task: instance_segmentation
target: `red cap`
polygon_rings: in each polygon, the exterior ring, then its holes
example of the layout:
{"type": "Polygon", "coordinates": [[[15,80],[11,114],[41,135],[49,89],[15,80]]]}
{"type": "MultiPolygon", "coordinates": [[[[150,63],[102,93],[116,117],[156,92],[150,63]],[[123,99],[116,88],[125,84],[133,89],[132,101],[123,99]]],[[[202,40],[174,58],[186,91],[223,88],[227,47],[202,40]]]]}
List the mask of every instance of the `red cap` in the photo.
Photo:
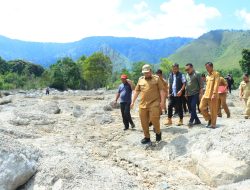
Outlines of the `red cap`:
{"type": "Polygon", "coordinates": [[[121,79],[127,79],[128,78],[127,75],[123,74],[121,75],[121,79]]]}

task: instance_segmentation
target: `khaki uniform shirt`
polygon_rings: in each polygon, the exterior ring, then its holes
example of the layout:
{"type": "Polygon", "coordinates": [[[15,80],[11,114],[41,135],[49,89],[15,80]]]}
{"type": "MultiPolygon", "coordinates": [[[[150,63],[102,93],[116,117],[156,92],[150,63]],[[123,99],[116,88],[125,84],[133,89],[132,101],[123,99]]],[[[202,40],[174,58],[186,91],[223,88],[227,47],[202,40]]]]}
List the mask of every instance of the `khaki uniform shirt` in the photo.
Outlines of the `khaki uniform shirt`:
{"type": "Polygon", "coordinates": [[[140,77],[137,85],[135,89],[135,91],[140,92],[141,94],[140,108],[147,108],[156,107],[160,105],[160,101],[161,99],[160,94],[160,90],[163,90],[164,88],[162,81],[160,80],[158,76],[154,75],[152,75],[152,78],[146,80],[144,76],[140,77]]]}
{"type": "Polygon", "coordinates": [[[222,77],[220,77],[219,87],[220,86],[227,86],[227,81],[222,77]]]}
{"type": "Polygon", "coordinates": [[[218,91],[220,79],[220,76],[218,72],[214,71],[212,73],[207,75],[206,80],[206,89],[203,97],[205,98],[209,98],[210,99],[214,93],[218,98],[218,91]]]}
{"type": "Polygon", "coordinates": [[[166,94],[167,97],[168,93],[168,83],[163,77],[159,77],[160,81],[161,80],[163,84],[163,89],[166,94]]]}
{"type": "Polygon", "coordinates": [[[248,99],[250,96],[250,82],[246,83],[247,82],[243,81],[240,83],[240,87],[238,88],[242,89],[243,93],[243,97],[244,99],[248,99]]]}

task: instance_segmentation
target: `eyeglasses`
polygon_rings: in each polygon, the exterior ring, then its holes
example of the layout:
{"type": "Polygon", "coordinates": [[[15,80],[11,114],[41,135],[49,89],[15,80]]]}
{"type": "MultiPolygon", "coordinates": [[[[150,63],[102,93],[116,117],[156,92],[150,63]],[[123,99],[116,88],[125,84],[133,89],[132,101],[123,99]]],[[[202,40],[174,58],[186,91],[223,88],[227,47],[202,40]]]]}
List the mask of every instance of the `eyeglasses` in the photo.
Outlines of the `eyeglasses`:
{"type": "Polygon", "coordinates": [[[189,67],[188,69],[185,69],[186,72],[190,71],[189,67]]]}

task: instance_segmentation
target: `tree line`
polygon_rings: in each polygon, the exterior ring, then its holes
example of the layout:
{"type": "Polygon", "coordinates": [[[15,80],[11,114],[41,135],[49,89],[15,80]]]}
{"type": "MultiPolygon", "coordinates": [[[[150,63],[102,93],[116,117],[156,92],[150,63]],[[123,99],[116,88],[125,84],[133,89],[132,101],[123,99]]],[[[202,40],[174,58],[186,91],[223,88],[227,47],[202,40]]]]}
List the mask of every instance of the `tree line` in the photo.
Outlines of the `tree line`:
{"type": "MultiPolygon", "coordinates": [[[[127,74],[129,78],[136,83],[141,75],[141,69],[144,64],[150,64],[143,61],[137,62],[132,64],[132,69],[128,70],[125,68],[120,71],[113,71],[113,65],[109,57],[100,52],[96,52],[88,57],[84,56],[75,61],[69,57],[65,57],[57,60],[57,62],[53,64],[48,68],[46,69],[39,65],[23,60],[16,60],[6,61],[0,57],[0,89],[8,90],[11,89],[38,89],[48,87],[55,88],[61,90],[73,89],[74,90],[79,89],[88,90],[102,88],[107,88],[109,89],[116,88],[120,82],[120,74],[127,74]]],[[[219,70],[221,76],[225,76],[230,73],[234,78],[236,88],[242,79],[242,73],[250,73],[250,50],[244,49],[242,52],[242,58],[239,63],[241,69],[229,69],[219,70]]],[[[164,73],[166,78],[168,78],[168,73],[170,73],[173,63],[166,58],[162,58],[159,64],[153,64],[152,67],[154,71],[160,68],[164,73]]],[[[180,70],[184,72],[184,67],[180,70]]],[[[199,72],[205,72],[205,69],[199,72]]]]}

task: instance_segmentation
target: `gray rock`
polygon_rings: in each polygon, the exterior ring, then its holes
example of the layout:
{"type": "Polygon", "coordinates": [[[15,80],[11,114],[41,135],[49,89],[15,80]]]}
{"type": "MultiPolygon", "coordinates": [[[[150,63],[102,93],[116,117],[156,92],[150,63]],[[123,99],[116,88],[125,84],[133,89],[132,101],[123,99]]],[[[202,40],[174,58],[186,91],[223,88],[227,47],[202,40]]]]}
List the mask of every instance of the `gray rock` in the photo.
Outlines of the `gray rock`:
{"type": "Polygon", "coordinates": [[[193,158],[193,160],[196,164],[196,171],[198,176],[207,184],[211,186],[215,187],[220,185],[229,184],[247,179],[250,177],[250,166],[243,161],[241,161],[237,160],[229,155],[221,153],[222,152],[216,151],[211,151],[206,154],[207,155],[202,154],[198,151],[196,156],[194,153],[192,154],[193,158]]]}
{"type": "Polygon", "coordinates": [[[246,190],[250,189],[250,180],[245,180],[247,181],[243,181],[241,182],[228,185],[219,186],[216,190],[246,190]]]}
{"type": "Polygon", "coordinates": [[[171,141],[171,142],[163,147],[162,152],[162,156],[166,158],[168,160],[172,160],[178,157],[186,154],[187,153],[187,149],[186,145],[188,144],[188,140],[185,136],[181,135],[179,136],[171,141]]]}
{"type": "Polygon", "coordinates": [[[169,189],[169,186],[167,182],[161,182],[161,183],[157,185],[156,189],[159,190],[165,190],[169,189]]]}
{"type": "Polygon", "coordinates": [[[238,182],[250,178],[250,144],[249,140],[250,136],[250,128],[246,125],[242,125],[240,127],[230,124],[231,120],[223,120],[223,122],[227,127],[222,128],[211,131],[208,133],[197,136],[193,133],[191,137],[189,133],[187,138],[192,142],[186,146],[190,148],[189,152],[191,155],[196,173],[201,179],[203,181],[207,184],[214,187],[238,182]]]}
{"type": "Polygon", "coordinates": [[[110,106],[114,109],[120,109],[120,104],[115,102],[116,101],[112,101],[111,103],[110,101],[110,106]]]}
{"type": "Polygon", "coordinates": [[[52,114],[59,114],[61,111],[59,107],[58,108],[58,103],[53,101],[51,102],[46,102],[41,104],[43,105],[40,105],[40,110],[45,113],[52,114]]]}
{"type": "Polygon", "coordinates": [[[0,105],[3,105],[8,104],[12,102],[12,99],[9,97],[3,97],[5,98],[1,98],[0,101],[0,105]]]}
{"type": "Polygon", "coordinates": [[[113,109],[110,105],[106,105],[103,107],[104,111],[112,111],[113,109]]]}
{"type": "Polygon", "coordinates": [[[83,115],[83,111],[81,107],[82,106],[76,105],[73,109],[73,116],[78,118],[79,117],[83,115]]]}
{"type": "Polygon", "coordinates": [[[19,117],[14,118],[16,119],[10,120],[10,123],[17,126],[28,125],[30,124],[30,120],[21,118],[19,117]]]}
{"type": "Polygon", "coordinates": [[[111,115],[109,114],[103,114],[101,115],[96,115],[95,119],[97,123],[102,125],[107,124],[109,124],[113,122],[113,119],[111,115]]]}
{"type": "Polygon", "coordinates": [[[48,125],[53,124],[57,121],[56,120],[49,117],[48,115],[35,112],[35,113],[20,111],[14,111],[15,118],[14,116],[9,122],[10,123],[14,125],[34,124],[35,125],[48,125]]]}
{"type": "Polygon", "coordinates": [[[33,176],[37,169],[37,161],[39,156],[39,152],[33,148],[21,145],[19,142],[14,141],[14,140],[2,135],[0,135],[1,142],[0,151],[0,189],[7,190],[13,190],[27,182],[30,178],[32,176],[33,176]]]}

